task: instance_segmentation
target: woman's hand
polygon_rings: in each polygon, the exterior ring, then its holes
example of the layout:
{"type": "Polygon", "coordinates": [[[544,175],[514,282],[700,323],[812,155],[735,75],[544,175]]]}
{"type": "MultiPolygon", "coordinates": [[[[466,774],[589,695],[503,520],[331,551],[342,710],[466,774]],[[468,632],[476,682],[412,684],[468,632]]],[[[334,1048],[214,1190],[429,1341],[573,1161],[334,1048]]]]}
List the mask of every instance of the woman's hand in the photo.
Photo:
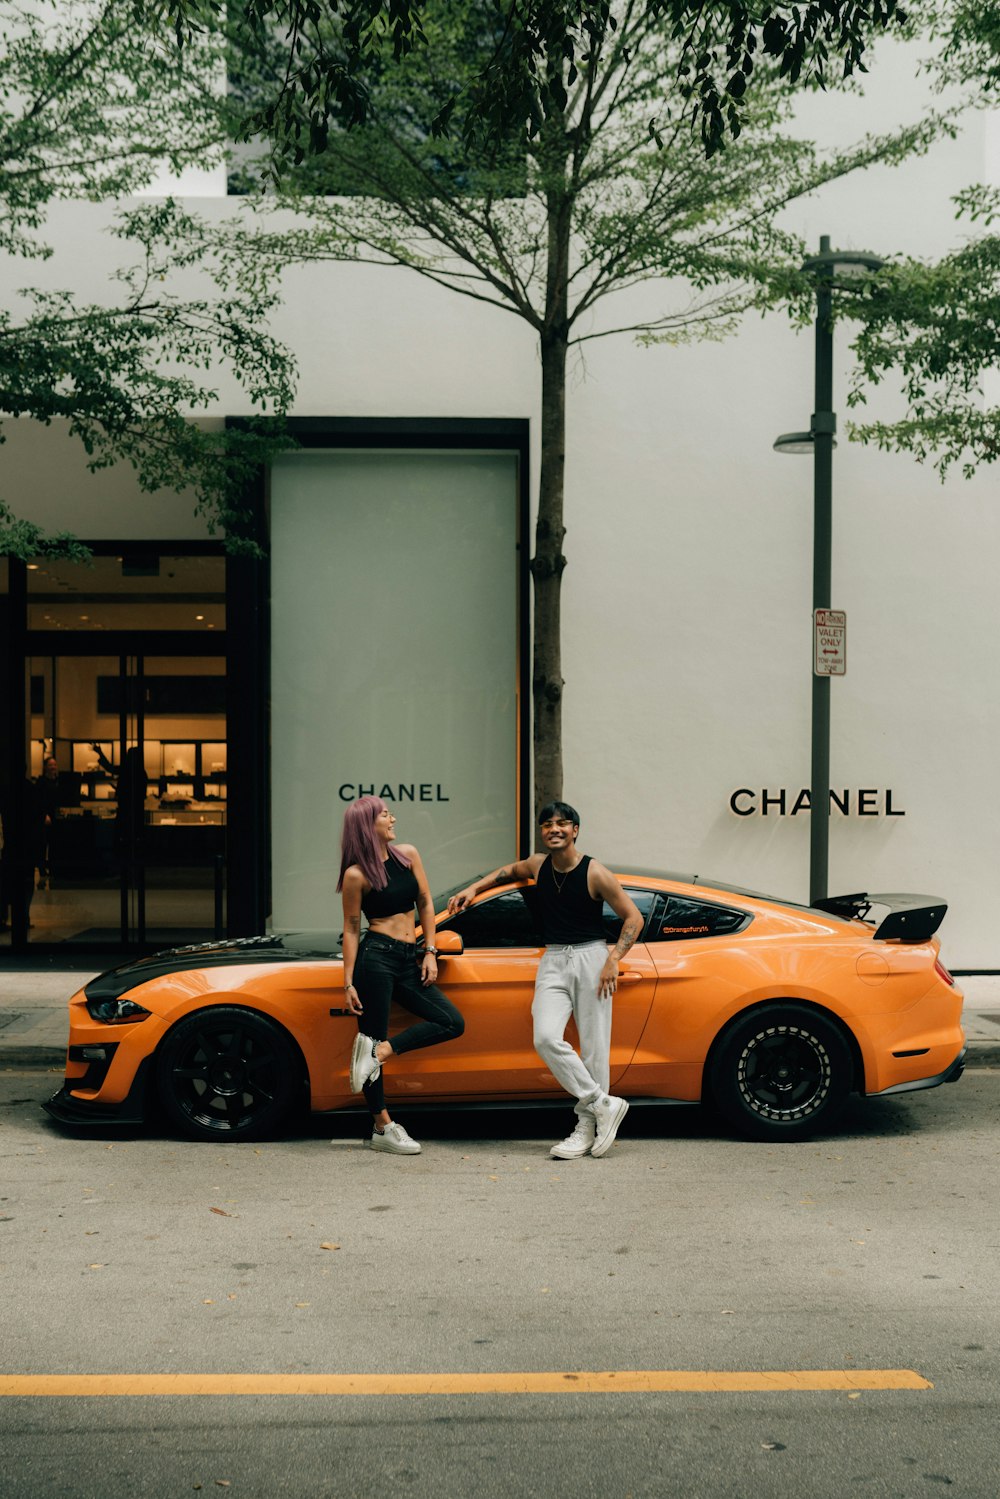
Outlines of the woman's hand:
{"type": "Polygon", "coordinates": [[[438,967],[436,957],[430,953],[425,953],[422,962],[422,982],[425,987],[435,983],[438,975],[438,967]]]}
{"type": "Polygon", "coordinates": [[[348,1008],[353,1015],[361,1015],[363,1012],[363,1007],[355,987],[352,983],[345,986],[345,996],[348,1008]]]}

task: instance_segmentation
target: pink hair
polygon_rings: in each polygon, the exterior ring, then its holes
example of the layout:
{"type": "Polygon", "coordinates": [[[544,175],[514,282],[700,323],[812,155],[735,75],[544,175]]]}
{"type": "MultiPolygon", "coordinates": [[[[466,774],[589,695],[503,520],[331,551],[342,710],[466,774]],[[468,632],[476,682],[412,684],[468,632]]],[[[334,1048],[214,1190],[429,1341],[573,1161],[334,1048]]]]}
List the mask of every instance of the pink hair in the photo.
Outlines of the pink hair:
{"type": "MultiPolygon", "coordinates": [[[[345,873],[350,866],[358,865],[374,890],[382,890],[388,882],[385,863],[381,855],[381,846],[373,829],[377,816],[387,808],[382,798],[364,794],[345,809],[342,832],[342,859],[337,891],[341,891],[345,873]]],[[[409,868],[411,861],[391,846],[388,850],[389,855],[405,868],[409,868]]]]}

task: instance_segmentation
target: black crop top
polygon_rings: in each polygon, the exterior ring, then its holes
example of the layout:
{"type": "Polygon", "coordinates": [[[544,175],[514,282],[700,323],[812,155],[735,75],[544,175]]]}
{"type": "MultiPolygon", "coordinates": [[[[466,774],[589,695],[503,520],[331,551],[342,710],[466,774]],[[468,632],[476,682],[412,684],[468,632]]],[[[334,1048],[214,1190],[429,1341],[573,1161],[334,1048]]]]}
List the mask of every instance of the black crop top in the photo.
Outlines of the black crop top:
{"type": "Polygon", "coordinates": [[[418,892],[417,880],[411,869],[405,867],[390,854],[386,863],[387,885],[380,890],[371,889],[362,897],[361,908],[367,919],[386,917],[413,910],[418,892]]]}

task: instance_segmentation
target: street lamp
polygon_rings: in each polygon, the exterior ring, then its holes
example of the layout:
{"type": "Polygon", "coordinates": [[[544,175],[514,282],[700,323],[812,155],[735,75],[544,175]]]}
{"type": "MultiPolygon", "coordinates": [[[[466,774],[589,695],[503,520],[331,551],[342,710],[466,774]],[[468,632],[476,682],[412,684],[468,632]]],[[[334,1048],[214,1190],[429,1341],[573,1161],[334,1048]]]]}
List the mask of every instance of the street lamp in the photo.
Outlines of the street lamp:
{"type": "MultiPolygon", "coordinates": [[[[833,408],[833,342],[832,309],[834,288],[856,281],[881,268],[883,260],[867,252],[831,250],[829,236],[821,236],[819,254],[805,259],[802,269],[815,277],[817,306],[815,325],[815,385],[814,408],[809,432],[785,433],[774,441],[774,450],[783,453],[813,453],[814,471],[813,611],[831,608],[832,482],[832,452],[835,445],[836,418],[833,408]]],[[[812,727],[810,805],[810,903],[827,896],[829,849],[830,782],[830,677],[816,673],[814,660],[812,683],[812,727]]]]}

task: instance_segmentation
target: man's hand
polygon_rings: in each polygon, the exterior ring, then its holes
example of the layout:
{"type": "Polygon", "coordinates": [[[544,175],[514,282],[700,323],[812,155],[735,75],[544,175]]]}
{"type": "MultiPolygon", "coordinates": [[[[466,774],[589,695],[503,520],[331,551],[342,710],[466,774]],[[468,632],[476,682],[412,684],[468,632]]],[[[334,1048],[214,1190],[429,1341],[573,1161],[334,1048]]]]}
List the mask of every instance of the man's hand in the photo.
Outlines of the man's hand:
{"type": "Polygon", "coordinates": [[[613,951],[609,953],[598,980],[598,997],[611,999],[614,995],[617,987],[619,967],[618,959],[613,951]]]}
{"type": "Polygon", "coordinates": [[[477,891],[475,885],[471,885],[450,898],[448,903],[447,910],[448,915],[453,915],[464,909],[472,903],[475,898],[477,891]]]}

